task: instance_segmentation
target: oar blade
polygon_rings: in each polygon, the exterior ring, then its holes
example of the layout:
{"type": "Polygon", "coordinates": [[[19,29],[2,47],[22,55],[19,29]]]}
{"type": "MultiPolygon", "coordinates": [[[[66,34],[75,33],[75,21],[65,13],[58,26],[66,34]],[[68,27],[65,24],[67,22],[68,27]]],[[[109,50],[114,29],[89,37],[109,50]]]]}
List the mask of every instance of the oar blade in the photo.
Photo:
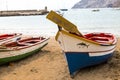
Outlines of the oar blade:
{"type": "Polygon", "coordinates": [[[47,18],[55,23],[61,27],[62,27],[66,30],[70,32],[78,34],[82,36],[82,34],[80,33],[75,25],[60,15],[53,11],[51,11],[47,16],[47,18]]]}

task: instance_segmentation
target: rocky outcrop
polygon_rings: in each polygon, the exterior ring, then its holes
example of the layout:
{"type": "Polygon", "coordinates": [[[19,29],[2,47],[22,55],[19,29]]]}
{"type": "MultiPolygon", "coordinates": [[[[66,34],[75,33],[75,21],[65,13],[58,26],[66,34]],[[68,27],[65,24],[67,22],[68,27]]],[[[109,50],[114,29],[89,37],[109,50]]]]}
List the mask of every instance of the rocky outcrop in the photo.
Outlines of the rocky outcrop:
{"type": "Polygon", "coordinates": [[[117,8],[115,7],[120,7],[120,0],[81,0],[81,1],[75,4],[72,8],[115,8],[113,7],[117,8]]]}

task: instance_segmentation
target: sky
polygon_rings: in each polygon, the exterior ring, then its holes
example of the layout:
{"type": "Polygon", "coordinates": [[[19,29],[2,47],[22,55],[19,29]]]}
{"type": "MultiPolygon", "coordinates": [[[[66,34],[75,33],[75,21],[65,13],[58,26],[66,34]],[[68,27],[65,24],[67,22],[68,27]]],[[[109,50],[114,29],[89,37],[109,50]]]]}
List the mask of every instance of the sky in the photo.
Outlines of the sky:
{"type": "Polygon", "coordinates": [[[15,10],[30,9],[39,9],[37,10],[42,9],[46,8],[44,7],[47,6],[48,10],[55,10],[63,8],[68,8],[69,9],[75,4],[81,0],[0,0],[0,10],[15,10]]]}

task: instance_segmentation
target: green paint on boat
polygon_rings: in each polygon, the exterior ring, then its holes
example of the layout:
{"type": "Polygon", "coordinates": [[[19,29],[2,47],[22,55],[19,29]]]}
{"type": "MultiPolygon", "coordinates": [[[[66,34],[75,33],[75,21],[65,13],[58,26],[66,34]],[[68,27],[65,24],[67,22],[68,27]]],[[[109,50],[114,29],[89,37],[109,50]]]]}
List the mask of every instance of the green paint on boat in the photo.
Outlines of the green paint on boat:
{"type": "Polygon", "coordinates": [[[41,47],[36,49],[33,51],[20,55],[9,57],[5,58],[1,58],[0,61],[0,65],[5,64],[10,62],[19,60],[29,56],[38,52],[45,46],[49,43],[47,43],[41,47]]]}

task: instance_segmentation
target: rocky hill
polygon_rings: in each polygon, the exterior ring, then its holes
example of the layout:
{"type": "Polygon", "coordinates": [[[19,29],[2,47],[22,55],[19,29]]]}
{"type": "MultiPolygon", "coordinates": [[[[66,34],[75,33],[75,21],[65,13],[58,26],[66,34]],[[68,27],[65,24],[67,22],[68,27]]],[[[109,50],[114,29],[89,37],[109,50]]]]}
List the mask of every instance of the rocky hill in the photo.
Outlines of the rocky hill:
{"type": "Polygon", "coordinates": [[[120,0],[82,0],[80,1],[73,6],[72,8],[113,8],[120,7],[120,0]]]}

